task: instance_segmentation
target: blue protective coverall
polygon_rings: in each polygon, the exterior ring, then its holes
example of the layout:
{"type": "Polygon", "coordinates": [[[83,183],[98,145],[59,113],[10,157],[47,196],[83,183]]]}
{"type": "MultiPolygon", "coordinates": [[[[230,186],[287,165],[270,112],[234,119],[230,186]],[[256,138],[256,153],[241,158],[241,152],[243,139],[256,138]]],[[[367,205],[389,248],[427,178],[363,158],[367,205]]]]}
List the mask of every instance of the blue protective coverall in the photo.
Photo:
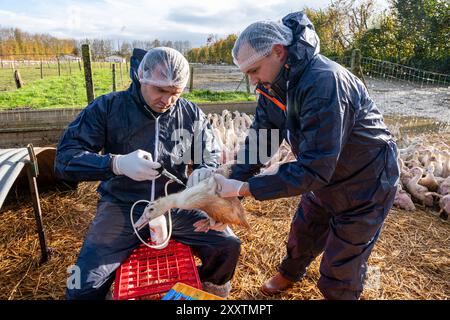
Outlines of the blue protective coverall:
{"type": "MultiPolygon", "coordinates": [[[[288,48],[288,55],[287,112],[283,110],[264,96],[260,95],[252,128],[256,130],[267,129],[269,139],[271,130],[278,129],[279,139],[288,141],[296,158],[295,162],[282,164],[275,175],[255,176],[263,164],[259,159],[257,164],[249,164],[252,139],[249,135],[240,153],[245,156],[245,163],[234,166],[231,178],[248,182],[251,194],[258,200],[264,200],[303,195],[292,221],[287,246],[287,254],[279,267],[280,273],[289,280],[296,281],[302,278],[311,262],[323,251],[318,286],[326,299],[357,299],[361,294],[369,256],[378,237],[384,221],[393,203],[399,176],[397,161],[397,148],[389,131],[384,123],[383,118],[362,82],[345,68],[319,54],[319,39],[311,22],[302,11],[288,15],[281,21],[293,31],[294,41],[288,48]]],[[[257,142],[266,145],[269,151],[271,147],[270,140],[257,142]]]]}
{"type": "MultiPolygon", "coordinates": [[[[164,114],[153,113],[143,100],[137,75],[138,66],[146,52],[135,48],[130,65],[132,83],[128,90],[110,93],[99,97],[86,107],[66,129],[57,147],[55,163],[55,174],[61,179],[69,181],[101,181],[98,188],[100,199],[97,205],[97,213],[89,228],[76,264],[81,272],[81,288],[67,288],[65,296],[69,299],[104,299],[114,279],[114,272],[140,242],[133,231],[129,217],[130,209],[134,202],[142,199],[153,200],[165,195],[164,188],[167,179],[164,175],[153,181],[135,181],[125,176],[115,176],[110,165],[112,154],[127,154],[139,149],[152,153],[153,159],[159,162],[170,172],[183,181],[187,181],[188,161],[180,161],[181,157],[192,160],[193,169],[218,166],[219,148],[205,115],[194,103],[181,98],[164,114]]],[[[191,246],[194,253],[203,261],[198,271],[201,281],[220,286],[228,282],[233,276],[240,252],[240,241],[228,227],[223,233],[211,230],[206,233],[194,232],[193,224],[200,219],[205,219],[206,215],[199,211],[172,210],[173,228],[172,239],[191,246]]],[[[168,189],[170,194],[182,190],[182,186],[172,182],[168,189]]],[[[134,222],[140,217],[144,208],[144,204],[135,208],[134,222]]],[[[145,228],[139,233],[144,240],[149,237],[149,229],[145,228]]]]}

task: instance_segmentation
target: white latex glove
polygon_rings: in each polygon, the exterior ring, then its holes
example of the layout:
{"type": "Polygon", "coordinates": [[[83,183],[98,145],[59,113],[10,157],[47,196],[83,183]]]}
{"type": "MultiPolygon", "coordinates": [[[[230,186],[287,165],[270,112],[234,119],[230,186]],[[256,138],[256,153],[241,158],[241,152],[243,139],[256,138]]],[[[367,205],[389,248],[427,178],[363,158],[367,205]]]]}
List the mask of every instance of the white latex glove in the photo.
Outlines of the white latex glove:
{"type": "Polygon", "coordinates": [[[161,164],[153,161],[151,153],[144,151],[140,149],[126,155],[118,155],[114,156],[113,161],[113,172],[117,175],[125,175],[132,179],[136,181],[153,180],[159,177],[160,173],[156,169],[160,168],[161,164]]]}
{"type": "Polygon", "coordinates": [[[244,182],[232,179],[228,179],[223,176],[219,174],[215,174],[214,176],[215,180],[218,185],[218,190],[217,190],[220,197],[225,198],[231,197],[235,197],[239,196],[239,192],[241,188],[244,184],[244,182]]]}
{"type": "Polygon", "coordinates": [[[223,232],[228,226],[227,224],[224,224],[220,222],[217,222],[213,219],[209,217],[208,218],[197,221],[193,226],[197,229],[193,230],[196,232],[207,232],[210,230],[214,230],[219,232],[223,232]]]}
{"type": "Polygon", "coordinates": [[[192,187],[198,184],[199,182],[208,178],[214,174],[215,170],[214,168],[201,168],[193,171],[189,177],[186,185],[188,189],[189,188],[192,187]]]}

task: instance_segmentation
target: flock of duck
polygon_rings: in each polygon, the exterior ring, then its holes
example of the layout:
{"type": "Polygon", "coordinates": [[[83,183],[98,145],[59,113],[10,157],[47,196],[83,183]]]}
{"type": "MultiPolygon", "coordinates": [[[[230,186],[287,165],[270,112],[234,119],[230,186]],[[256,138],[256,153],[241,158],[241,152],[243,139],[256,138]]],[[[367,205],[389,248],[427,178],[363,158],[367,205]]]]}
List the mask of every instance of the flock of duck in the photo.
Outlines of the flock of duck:
{"type": "MultiPolygon", "coordinates": [[[[447,220],[450,210],[450,146],[443,142],[427,143],[425,136],[418,136],[412,139],[407,138],[398,143],[407,147],[399,149],[399,156],[398,161],[401,172],[401,176],[396,195],[394,205],[408,211],[416,210],[416,206],[429,207],[439,212],[441,218],[447,220]]],[[[244,141],[254,116],[236,111],[232,113],[225,109],[221,114],[208,114],[208,119],[212,126],[216,137],[222,149],[222,163],[229,163],[233,160],[240,146],[244,141]]],[[[292,153],[288,144],[283,142],[277,152],[262,170],[262,174],[271,174],[275,173],[280,164],[291,161],[295,161],[295,157],[292,153]]]]}
{"type": "Polygon", "coordinates": [[[415,210],[415,203],[419,205],[438,209],[442,219],[446,220],[450,211],[450,146],[443,142],[439,142],[432,144],[427,143],[424,137],[419,136],[404,143],[407,147],[399,149],[399,158],[398,160],[401,171],[401,176],[395,200],[395,205],[406,210],[415,210]]]}

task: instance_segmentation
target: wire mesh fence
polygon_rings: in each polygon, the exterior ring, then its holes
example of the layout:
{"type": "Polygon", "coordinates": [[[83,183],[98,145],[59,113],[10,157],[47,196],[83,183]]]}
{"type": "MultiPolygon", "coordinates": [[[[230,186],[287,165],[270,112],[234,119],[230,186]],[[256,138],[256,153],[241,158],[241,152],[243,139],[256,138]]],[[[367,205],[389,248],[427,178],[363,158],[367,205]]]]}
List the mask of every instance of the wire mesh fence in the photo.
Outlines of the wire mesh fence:
{"type": "Polygon", "coordinates": [[[193,78],[193,90],[227,91],[247,91],[247,85],[244,74],[240,71],[238,67],[231,65],[213,65],[199,64],[191,64],[191,70],[193,78]]]}
{"type": "Polygon", "coordinates": [[[450,85],[450,75],[438,73],[422,70],[407,66],[387,61],[380,60],[367,57],[362,57],[362,67],[365,75],[376,78],[384,79],[388,81],[399,81],[413,83],[422,86],[426,85],[439,86],[446,86],[450,85]]]}
{"type": "MultiPolygon", "coordinates": [[[[364,76],[371,78],[390,82],[395,81],[403,82],[420,86],[446,86],[450,85],[450,75],[427,71],[383,60],[376,59],[368,57],[361,57],[361,65],[364,76]]],[[[342,57],[331,57],[332,60],[344,66],[349,69],[351,69],[351,56],[344,56],[342,57]]]]}

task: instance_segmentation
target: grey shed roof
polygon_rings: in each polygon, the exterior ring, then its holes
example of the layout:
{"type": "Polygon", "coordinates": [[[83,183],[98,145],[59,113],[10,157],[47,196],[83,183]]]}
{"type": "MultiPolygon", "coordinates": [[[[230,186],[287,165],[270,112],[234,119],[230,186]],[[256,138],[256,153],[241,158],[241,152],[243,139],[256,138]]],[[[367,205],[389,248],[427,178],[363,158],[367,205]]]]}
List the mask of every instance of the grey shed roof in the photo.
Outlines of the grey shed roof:
{"type": "MultiPolygon", "coordinates": [[[[29,160],[27,148],[17,148],[13,149],[0,149],[0,210],[9,192],[17,180],[22,177],[26,177],[25,165],[29,160]]],[[[51,147],[40,148],[35,146],[34,150],[39,166],[39,175],[38,180],[44,181],[55,180],[53,172],[53,165],[56,149],[51,147]]]]}

